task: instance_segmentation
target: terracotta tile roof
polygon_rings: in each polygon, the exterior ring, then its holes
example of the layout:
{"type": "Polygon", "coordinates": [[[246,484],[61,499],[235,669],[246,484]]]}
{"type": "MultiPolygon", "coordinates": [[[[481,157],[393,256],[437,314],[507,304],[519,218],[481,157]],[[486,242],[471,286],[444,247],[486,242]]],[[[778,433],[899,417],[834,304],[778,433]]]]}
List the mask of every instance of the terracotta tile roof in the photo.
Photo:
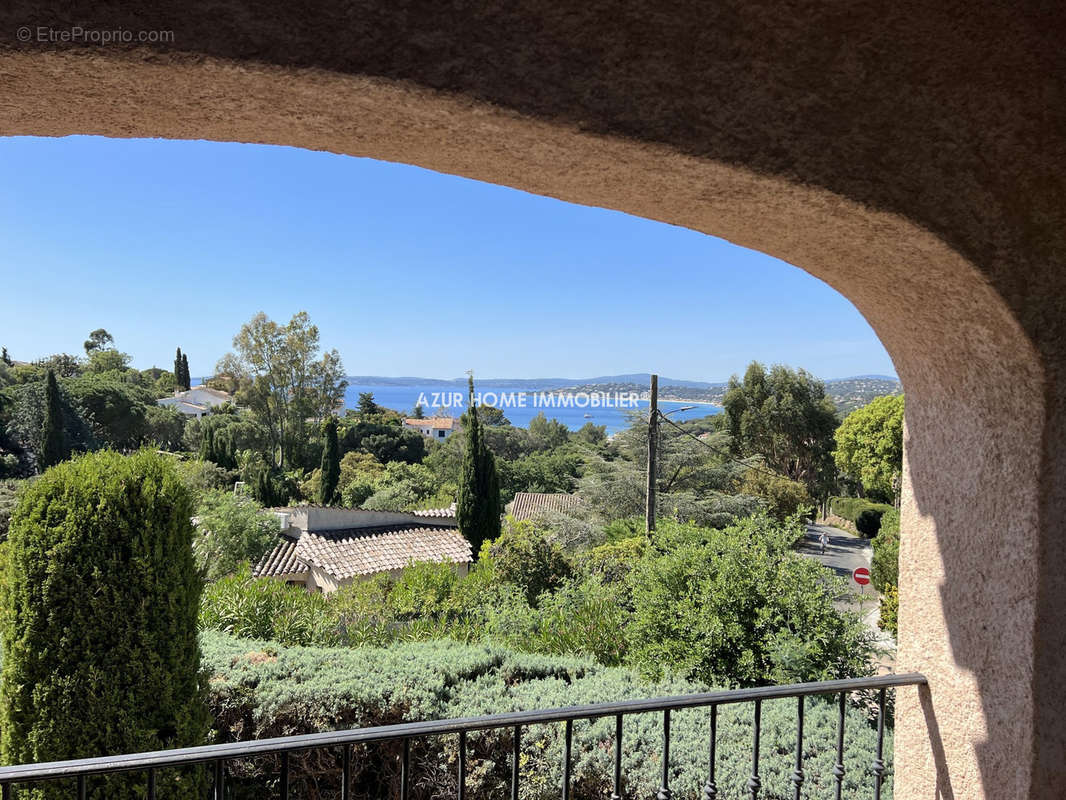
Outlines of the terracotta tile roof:
{"type": "Polygon", "coordinates": [[[416,428],[428,428],[436,430],[452,430],[458,426],[458,420],[451,417],[430,417],[421,419],[413,418],[406,418],[404,421],[406,425],[416,428]]]}
{"type": "Polygon", "coordinates": [[[455,518],[457,511],[456,503],[453,502],[449,507],[444,508],[415,510],[407,512],[415,516],[433,518],[455,518]]]}
{"type": "Polygon", "coordinates": [[[523,520],[530,519],[538,513],[549,511],[567,512],[577,506],[580,501],[579,495],[559,493],[554,494],[518,492],[515,496],[510,506],[510,513],[516,520],[523,520]]]}
{"type": "Polygon", "coordinates": [[[440,562],[471,563],[473,552],[468,541],[453,527],[402,524],[372,528],[304,532],[295,543],[282,543],[263,559],[255,571],[256,575],[288,574],[271,567],[274,563],[284,566],[294,563],[318,567],[339,580],[404,568],[412,562],[440,562]]]}
{"type": "Polygon", "coordinates": [[[258,577],[265,576],[279,576],[293,574],[305,574],[309,573],[309,567],[297,556],[298,540],[284,538],[272,551],[267,553],[253,570],[253,575],[258,577]]]}

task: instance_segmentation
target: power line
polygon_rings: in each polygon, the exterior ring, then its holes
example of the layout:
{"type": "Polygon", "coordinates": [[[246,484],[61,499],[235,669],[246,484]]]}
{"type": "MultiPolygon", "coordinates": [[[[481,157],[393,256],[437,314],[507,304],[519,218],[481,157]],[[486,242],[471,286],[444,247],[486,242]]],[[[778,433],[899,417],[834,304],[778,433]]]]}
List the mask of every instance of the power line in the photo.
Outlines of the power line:
{"type": "Polygon", "coordinates": [[[659,417],[685,435],[733,463],[740,465],[769,477],[776,478],[783,477],[776,473],[751,464],[732,456],[729,452],[715,446],[689,432],[660,412],[659,417]]]}

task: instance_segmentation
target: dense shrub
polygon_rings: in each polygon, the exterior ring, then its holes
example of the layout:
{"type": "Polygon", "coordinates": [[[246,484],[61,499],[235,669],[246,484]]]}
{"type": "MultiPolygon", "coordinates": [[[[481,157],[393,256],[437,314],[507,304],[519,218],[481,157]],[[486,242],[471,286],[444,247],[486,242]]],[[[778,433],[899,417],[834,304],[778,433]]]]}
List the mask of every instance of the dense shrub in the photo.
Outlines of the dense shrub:
{"type": "Polygon", "coordinates": [[[222,468],[212,462],[196,459],[191,460],[176,460],[175,467],[180,478],[192,494],[195,502],[208,491],[220,489],[232,490],[236,477],[235,473],[222,468]]]}
{"type": "Polygon", "coordinates": [[[898,588],[894,585],[890,585],[885,590],[881,598],[881,603],[879,615],[879,627],[895,636],[898,636],[898,588]]]}
{"type": "Polygon", "coordinates": [[[868,509],[861,511],[855,520],[856,530],[862,535],[868,538],[875,536],[880,529],[883,512],[877,509],[868,509]]]}
{"type": "MultiPolygon", "coordinates": [[[[4,763],[27,763],[152,750],[203,743],[208,729],[196,628],[197,612],[202,586],[192,552],[191,498],[167,458],[146,451],[127,457],[103,451],[55,466],[24,490],[12,519],[0,610],[4,661],[0,678],[0,741],[4,763]]],[[[200,772],[160,775],[159,797],[184,798],[194,796],[200,772]]],[[[112,779],[105,791],[93,785],[88,796],[110,800],[143,796],[141,776],[112,779]]],[[[70,783],[57,782],[20,796],[47,798],[72,797],[70,783]]]]}
{"type": "MultiPolygon", "coordinates": [[[[271,642],[239,640],[210,632],[202,637],[205,661],[212,674],[211,701],[221,742],[429,719],[436,719],[697,692],[705,686],[675,680],[648,686],[627,669],[601,667],[584,660],[519,654],[499,647],[438,642],[355,649],[288,648],[271,642]]],[[[761,798],[780,800],[792,797],[796,700],[764,702],[762,717],[761,798]]],[[[580,800],[600,799],[611,792],[614,720],[609,718],[574,723],[573,796],[580,800]]],[[[671,785],[678,800],[699,800],[706,777],[707,710],[676,711],[672,718],[671,785]]],[[[661,777],[661,715],[629,715],[624,722],[623,763],[626,797],[654,797],[661,777]]],[[[723,706],[719,712],[717,769],[720,799],[737,800],[751,796],[745,785],[750,772],[751,705],[723,706]]],[[[520,759],[522,800],[557,799],[562,779],[562,724],[524,728],[520,759]]],[[[804,791],[812,797],[831,796],[834,783],[836,705],[814,697],[805,702],[804,791]]],[[[455,736],[412,741],[411,800],[452,800],[456,795],[457,754],[455,736]]],[[[468,797],[477,800],[508,796],[510,775],[510,730],[497,730],[469,734],[468,797]]],[[[355,796],[399,797],[399,743],[356,748],[352,760],[355,796]]],[[[849,706],[846,715],[844,796],[858,796],[869,787],[869,764],[875,753],[876,733],[863,709],[849,706]]],[[[313,800],[339,795],[340,765],[336,752],[292,756],[292,796],[313,800]]],[[[276,789],[277,759],[266,758],[230,764],[235,800],[264,797],[276,789]]],[[[885,758],[891,763],[892,734],[886,733],[885,758]]],[[[884,795],[891,796],[891,771],[884,795]]]]}
{"type": "Polygon", "coordinates": [[[838,591],[818,562],[797,556],[790,548],[797,534],[793,527],[776,525],[766,518],[752,518],[720,531],[666,522],[656,532],[652,543],[659,555],[642,559],[631,575],[635,616],[626,633],[632,643],[632,662],[647,676],[658,679],[669,669],[686,678],[721,685],[751,685],[849,677],[869,672],[870,635],[854,613],[835,610],[833,600],[838,591]]]}
{"type": "Polygon", "coordinates": [[[557,547],[530,525],[518,526],[484,548],[484,557],[461,579],[449,565],[419,564],[406,568],[396,580],[384,576],[345,587],[331,597],[309,597],[269,579],[225,579],[207,589],[202,620],[206,627],[291,642],[359,645],[447,638],[466,642],[495,641],[529,653],[587,655],[606,665],[628,663],[657,680],[667,665],[682,677],[729,685],[749,685],[865,674],[871,650],[869,634],[851,613],[839,612],[832,603],[840,588],[819,564],[796,555],[790,548],[800,526],[779,524],[762,516],[720,531],[663,521],[650,546],[643,536],[592,550],[582,559],[575,575],[557,547]]]}
{"type": "Polygon", "coordinates": [[[813,505],[806,486],[801,482],[792,480],[782,475],[773,474],[762,468],[748,470],[739,488],[741,493],[759,498],[765,502],[768,514],[779,521],[783,521],[798,513],[806,513],[813,505]]]}
{"type": "Polygon", "coordinates": [[[243,563],[253,566],[278,543],[278,522],[274,515],[264,511],[249,497],[214,489],[203,494],[196,507],[198,534],[193,544],[199,566],[207,580],[214,580],[235,572],[243,563]]]}
{"type": "Polygon", "coordinates": [[[893,506],[880,503],[873,503],[860,498],[832,497],[830,501],[830,512],[835,515],[853,523],[860,534],[869,537],[876,536],[880,529],[882,516],[887,512],[895,510],[893,506]]]}
{"type": "Polygon", "coordinates": [[[589,549],[577,557],[577,565],[584,574],[591,576],[598,576],[608,583],[624,583],[632,570],[648,549],[648,540],[644,533],[589,549]]]}
{"type": "Polygon", "coordinates": [[[571,569],[560,545],[551,540],[544,530],[537,528],[529,521],[517,521],[508,515],[505,531],[487,547],[499,579],[517,585],[532,605],[542,593],[554,590],[570,575],[571,569]]]}
{"type": "Polygon", "coordinates": [[[899,553],[900,519],[899,512],[891,509],[882,516],[880,533],[873,543],[873,554],[871,568],[871,582],[878,591],[884,593],[889,586],[897,586],[899,582],[899,553]]]}
{"type": "Polygon", "coordinates": [[[208,585],[204,592],[199,619],[201,627],[248,638],[268,638],[291,645],[335,644],[339,639],[324,596],[306,591],[303,587],[290,586],[270,578],[253,579],[249,570],[245,569],[236,574],[225,577],[208,585]]]}
{"type": "Polygon", "coordinates": [[[880,533],[873,543],[873,555],[871,569],[871,581],[882,596],[879,626],[893,635],[897,635],[899,564],[900,528],[900,516],[898,511],[892,510],[884,514],[880,533]]]}
{"type": "Polygon", "coordinates": [[[18,493],[21,488],[30,482],[26,480],[0,480],[0,542],[7,538],[10,520],[16,506],[18,493]]]}
{"type": "Polygon", "coordinates": [[[536,608],[516,603],[503,604],[488,615],[485,637],[505,644],[523,652],[553,655],[575,655],[593,658],[599,664],[614,666],[623,665],[628,653],[627,627],[631,619],[631,614],[623,599],[629,595],[624,585],[610,585],[596,577],[581,581],[568,581],[556,592],[542,595],[536,608]]]}

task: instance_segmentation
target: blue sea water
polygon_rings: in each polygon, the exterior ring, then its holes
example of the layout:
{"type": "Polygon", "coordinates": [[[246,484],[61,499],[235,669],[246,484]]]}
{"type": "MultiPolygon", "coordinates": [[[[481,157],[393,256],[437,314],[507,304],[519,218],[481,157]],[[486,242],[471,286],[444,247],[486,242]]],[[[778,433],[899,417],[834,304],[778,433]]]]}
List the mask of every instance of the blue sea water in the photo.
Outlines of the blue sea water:
{"type": "MultiPolygon", "coordinates": [[[[505,416],[514,426],[527,427],[532,418],[542,411],[548,419],[557,419],[573,431],[590,422],[596,425],[605,425],[609,435],[624,429],[630,425],[628,416],[635,409],[647,409],[649,404],[646,400],[637,401],[635,405],[603,407],[542,407],[543,402],[528,394],[527,388],[494,387],[479,391],[484,401],[502,408],[505,416]],[[525,407],[517,405],[519,398],[525,396],[525,407]]],[[[446,405],[445,412],[457,417],[465,411],[466,393],[462,386],[420,385],[403,386],[389,385],[353,384],[348,387],[345,396],[345,408],[353,408],[357,406],[360,393],[371,392],[379,405],[409,414],[422,397],[424,413],[429,416],[435,412],[439,403],[446,405]]],[[[671,419],[678,420],[693,419],[721,412],[719,407],[708,405],[697,405],[692,409],[671,414],[671,419]]],[[[674,402],[660,402],[661,411],[667,412],[694,404],[674,402]]]]}

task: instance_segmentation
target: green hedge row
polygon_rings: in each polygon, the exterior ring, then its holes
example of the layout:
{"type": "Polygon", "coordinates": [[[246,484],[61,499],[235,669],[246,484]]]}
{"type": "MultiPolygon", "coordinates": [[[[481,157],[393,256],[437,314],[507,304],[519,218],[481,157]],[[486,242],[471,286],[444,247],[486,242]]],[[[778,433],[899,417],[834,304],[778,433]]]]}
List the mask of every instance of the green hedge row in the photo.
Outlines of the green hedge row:
{"type": "Polygon", "coordinates": [[[829,503],[830,513],[854,523],[858,532],[867,537],[875,536],[880,529],[882,516],[889,511],[894,511],[894,506],[886,504],[870,502],[861,498],[841,497],[831,497],[829,503]]]}
{"type": "Polygon", "coordinates": [[[880,624],[880,628],[897,635],[899,563],[900,529],[900,516],[898,511],[892,510],[885,513],[882,518],[880,532],[873,544],[873,554],[871,568],[871,581],[877,590],[882,594],[880,624]]]}
{"type": "MultiPolygon", "coordinates": [[[[429,719],[450,718],[699,691],[704,687],[678,680],[644,684],[631,670],[599,666],[587,660],[521,654],[491,645],[466,645],[445,641],[357,649],[290,647],[205,631],[201,637],[218,740],[224,742],[429,719]]],[[[762,717],[762,799],[792,798],[796,700],[766,701],[762,717]]],[[[698,800],[707,777],[708,712],[696,709],[674,712],[671,731],[671,787],[679,799],[698,800]]],[[[653,797],[661,781],[661,714],[628,716],[623,724],[624,797],[653,797]]],[[[611,793],[614,720],[574,723],[573,779],[574,798],[599,799],[611,793]]],[[[521,800],[553,800],[559,796],[562,777],[562,724],[525,728],[521,745],[521,800]]],[[[745,784],[750,774],[752,706],[724,706],[719,713],[718,783],[722,799],[749,797],[745,784]]],[[[812,697],[806,701],[804,761],[805,793],[813,797],[832,796],[837,705],[812,697]]],[[[473,800],[503,797],[509,794],[511,731],[476,732],[469,735],[468,796],[473,800]]],[[[412,741],[411,800],[455,798],[457,766],[456,736],[412,741]]],[[[872,787],[869,770],[877,738],[866,705],[853,705],[847,708],[844,795],[859,796],[872,787]]],[[[353,750],[353,788],[357,796],[399,796],[399,742],[353,750]]],[[[340,783],[339,753],[327,752],[292,757],[292,795],[310,800],[338,796],[340,783]]],[[[260,759],[252,763],[231,763],[233,800],[266,796],[277,789],[278,759],[260,759]]],[[[891,734],[886,734],[886,752],[891,754],[891,734]]],[[[892,796],[890,778],[884,796],[892,796]]]]}

